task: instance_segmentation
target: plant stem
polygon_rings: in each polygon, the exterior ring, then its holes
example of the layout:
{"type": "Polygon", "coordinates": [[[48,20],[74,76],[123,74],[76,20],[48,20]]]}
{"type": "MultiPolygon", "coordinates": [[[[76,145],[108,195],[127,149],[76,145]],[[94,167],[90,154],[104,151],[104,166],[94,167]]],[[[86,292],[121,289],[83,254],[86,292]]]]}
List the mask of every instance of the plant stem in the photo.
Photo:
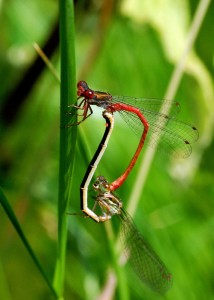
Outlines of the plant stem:
{"type": "Polygon", "coordinates": [[[67,209],[70,191],[70,185],[73,168],[75,144],[76,140],[76,126],[71,127],[67,127],[69,123],[68,106],[69,105],[76,101],[76,82],[75,59],[75,50],[74,43],[75,39],[74,20],[74,6],[72,0],[60,0],[59,4],[60,6],[60,40],[61,62],[61,89],[60,98],[61,96],[60,105],[60,147],[59,170],[59,183],[58,206],[58,255],[54,281],[54,286],[58,293],[62,298],[63,292],[65,267],[67,235],[67,218],[66,211],[67,209]]]}

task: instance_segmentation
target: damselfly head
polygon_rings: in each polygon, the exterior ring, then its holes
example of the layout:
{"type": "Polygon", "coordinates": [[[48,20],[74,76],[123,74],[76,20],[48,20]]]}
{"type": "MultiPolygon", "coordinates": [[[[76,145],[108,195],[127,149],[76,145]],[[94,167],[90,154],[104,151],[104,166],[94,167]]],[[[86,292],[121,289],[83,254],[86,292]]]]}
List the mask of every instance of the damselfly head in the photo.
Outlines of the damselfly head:
{"type": "Polygon", "coordinates": [[[104,176],[98,176],[96,179],[96,180],[93,185],[93,188],[99,192],[102,193],[109,192],[109,184],[107,180],[106,180],[104,176]]]}
{"type": "Polygon", "coordinates": [[[87,99],[92,99],[94,96],[94,91],[90,89],[85,81],[79,81],[77,85],[78,90],[77,91],[77,95],[80,97],[85,97],[87,99]]]}

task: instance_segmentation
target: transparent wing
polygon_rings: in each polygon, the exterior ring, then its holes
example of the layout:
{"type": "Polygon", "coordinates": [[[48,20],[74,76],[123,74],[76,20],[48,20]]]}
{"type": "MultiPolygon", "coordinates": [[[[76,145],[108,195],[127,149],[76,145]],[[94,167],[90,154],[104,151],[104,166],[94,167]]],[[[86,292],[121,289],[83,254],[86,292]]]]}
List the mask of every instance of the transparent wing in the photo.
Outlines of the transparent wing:
{"type": "Polygon", "coordinates": [[[129,261],[132,267],[141,280],[148,286],[153,290],[161,294],[166,293],[168,289],[172,286],[173,281],[172,276],[165,265],[139,232],[134,224],[132,219],[130,215],[125,211],[121,208],[121,214],[117,215],[120,217],[122,226],[120,236],[121,240],[125,247],[126,252],[129,253],[129,261]]]}
{"type": "MultiPolygon", "coordinates": [[[[158,112],[158,111],[163,103],[164,102],[159,100],[153,99],[139,99],[123,97],[119,97],[117,98],[113,98],[114,102],[119,101],[118,98],[122,101],[123,100],[129,101],[129,105],[130,104],[140,109],[142,113],[147,120],[150,126],[148,134],[146,141],[153,147],[158,145],[158,150],[160,150],[170,154],[175,157],[180,158],[186,158],[191,154],[192,148],[190,144],[194,142],[198,139],[198,133],[197,129],[193,126],[187,123],[178,120],[175,117],[178,112],[178,107],[177,102],[173,102],[172,109],[169,114],[166,115],[158,112]]],[[[129,126],[137,135],[141,136],[143,131],[143,125],[137,115],[129,112],[124,111],[120,111],[120,114],[124,120],[129,126]]],[[[170,106],[170,103],[166,101],[163,106],[168,110],[170,106]]]]}
{"type": "Polygon", "coordinates": [[[143,114],[144,113],[159,114],[161,108],[164,106],[164,108],[167,112],[167,115],[172,117],[176,117],[180,110],[180,105],[178,102],[174,101],[163,100],[152,98],[137,98],[125,96],[113,96],[112,98],[112,102],[115,103],[125,103],[132,106],[139,108],[143,114]]]}

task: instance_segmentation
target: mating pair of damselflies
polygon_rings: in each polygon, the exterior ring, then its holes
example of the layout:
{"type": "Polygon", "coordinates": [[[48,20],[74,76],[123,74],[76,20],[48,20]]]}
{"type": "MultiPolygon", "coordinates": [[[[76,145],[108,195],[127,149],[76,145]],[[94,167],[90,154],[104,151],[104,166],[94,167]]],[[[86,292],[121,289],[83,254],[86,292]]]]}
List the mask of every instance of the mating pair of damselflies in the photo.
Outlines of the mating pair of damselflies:
{"type": "Polygon", "coordinates": [[[126,246],[129,250],[131,264],[141,280],[157,292],[164,293],[168,290],[172,283],[172,277],[164,264],[138,231],[128,213],[123,209],[121,200],[113,194],[113,191],[120,187],[127,177],[134,165],[138,157],[146,139],[148,132],[152,131],[152,138],[149,143],[156,146],[160,139],[159,147],[164,151],[171,154],[176,157],[188,157],[191,153],[191,143],[197,140],[198,136],[198,131],[194,126],[176,119],[179,106],[177,102],[172,102],[172,108],[170,116],[158,111],[163,106],[167,111],[171,103],[153,99],[139,99],[128,97],[114,97],[107,93],[91,90],[83,80],[78,83],[78,96],[83,98],[79,105],[73,106],[78,110],[82,111],[82,114],[76,113],[83,118],[75,124],[79,124],[87,118],[93,113],[91,106],[95,105],[104,109],[103,116],[106,120],[106,130],[95,154],[88,168],[81,185],[81,205],[82,211],[97,222],[103,222],[110,219],[114,215],[118,215],[122,223],[121,238],[126,246]],[[88,207],[88,188],[97,166],[106,148],[114,126],[114,120],[113,113],[119,111],[125,120],[137,134],[141,134],[140,142],[132,159],[124,173],[111,184],[102,176],[98,177],[93,186],[97,193],[95,199],[101,210],[103,215],[99,216],[88,207]]]}

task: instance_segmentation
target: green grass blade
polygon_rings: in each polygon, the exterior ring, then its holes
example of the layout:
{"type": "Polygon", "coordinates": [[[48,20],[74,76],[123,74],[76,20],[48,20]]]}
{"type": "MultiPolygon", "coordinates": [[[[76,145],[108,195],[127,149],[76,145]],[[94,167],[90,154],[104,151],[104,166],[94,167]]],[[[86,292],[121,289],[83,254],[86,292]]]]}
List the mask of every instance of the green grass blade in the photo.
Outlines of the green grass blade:
{"type": "Polygon", "coordinates": [[[105,225],[106,233],[107,231],[108,242],[109,252],[110,250],[113,265],[115,273],[117,276],[117,280],[118,282],[117,287],[118,285],[118,290],[119,298],[124,300],[128,300],[129,298],[129,292],[126,280],[126,277],[124,268],[122,268],[120,263],[119,262],[119,255],[118,248],[116,243],[116,239],[114,235],[112,226],[111,222],[106,222],[105,225]]]}
{"type": "Polygon", "coordinates": [[[61,91],[60,98],[61,96],[60,107],[60,142],[59,175],[59,184],[58,207],[58,254],[54,280],[54,286],[60,296],[62,297],[63,291],[65,267],[66,253],[67,231],[67,216],[66,214],[70,191],[70,186],[74,160],[74,154],[77,130],[75,126],[67,128],[69,123],[68,106],[76,101],[76,82],[75,59],[75,52],[74,41],[75,37],[74,24],[74,8],[73,1],[69,0],[62,0],[59,2],[60,8],[60,40],[61,62],[61,91]]]}
{"type": "Polygon", "coordinates": [[[40,273],[48,285],[54,296],[57,298],[57,294],[48,278],[45,273],[41,265],[25,235],[19,223],[13,210],[8,201],[1,188],[0,189],[0,201],[7,215],[14,227],[16,231],[21,239],[27,250],[34,262],[40,273]]]}

